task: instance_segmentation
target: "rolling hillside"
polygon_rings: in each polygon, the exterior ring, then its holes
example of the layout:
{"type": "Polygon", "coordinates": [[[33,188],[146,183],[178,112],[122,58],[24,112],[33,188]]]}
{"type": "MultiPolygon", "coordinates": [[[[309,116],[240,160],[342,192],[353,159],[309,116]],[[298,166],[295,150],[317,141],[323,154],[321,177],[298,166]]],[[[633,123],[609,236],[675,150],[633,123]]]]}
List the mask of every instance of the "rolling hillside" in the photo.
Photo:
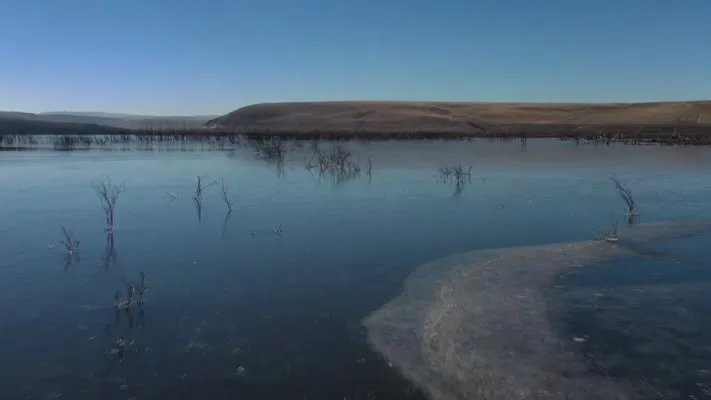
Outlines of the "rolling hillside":
{"type": "Polygon", "coordinates": [[[641,126],[654,126],[669,125],[702,127],[711,131],[711,101],[648,103],[529,103],[408,102],[343,101],[333,102],[262,103],[244,107],[208,122],[207,126],[220,130],[238,133],[263,132],[291,132],[295,133],[324,132],[371,134],[385,134],[397,132],[408,132],[468,134],[482,134],[491,131],[552,132],[563,128],[570,129],[587,126],[637,129],[641,126]]]}

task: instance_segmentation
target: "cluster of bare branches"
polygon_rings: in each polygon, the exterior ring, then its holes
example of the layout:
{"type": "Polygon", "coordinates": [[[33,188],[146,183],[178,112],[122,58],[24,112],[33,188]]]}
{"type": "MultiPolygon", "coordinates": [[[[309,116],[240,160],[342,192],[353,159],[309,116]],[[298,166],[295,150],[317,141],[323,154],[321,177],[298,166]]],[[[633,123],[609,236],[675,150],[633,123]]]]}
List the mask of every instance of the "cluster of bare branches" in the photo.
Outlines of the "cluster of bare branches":
{"type": "MultiPolygon", "coordinates": [[[[122,362],[126,351],[129,351],[133,349],[133,345],[135,344],[133,340],[127,340],[122,336],[116,337],[113,333],[109,324],[108,323],[105,327],[104,331],[111,341],[111,346],[108,352],[117,362],[122,362]]],[[[132,317],[128,320],[132,321],[132,317]]]]}
{"type": "MultiPolygon", "coordinates": [[[[134,326],[143,325],[145,317],[143,306],[143,298],[147,285],[144,272],[140,272],[140,280],[136,282],[130,282],[123,277],[125,288],[125,294],[120,290],[115,293],[114,298],[114,308],[116,312],[116,320],[118,321],[123,313],[127,318],[129,328],[134,328],[134,326]],[[138,314],[136,321],[134,321],[134,309],[138,314]]],[[[132,349],[134,342],[131,340],[125,340],[123,336],[115,337],[111,331],[111,327],[107,324],[105,327],[105,333],[112,339],[112,345],[109,354],[113,355],[118,361],[122,361],[124,354],[126,350],[132,349]]]]}
{"type": "Polygon", "coordinates": [[[233,200],[230,197],[228,193],[227,186],[224,182],[224,179],[221,179],[221,198],[227,207],[227,211],[224,218],[221,231],[221,237],[224,239],[228,223],[231,217],[233,200]]]}
{"type": "Polygon", "coordinates": [[[197,212],[198,220],[201,221],[202,217],[202,200],[203,192],[210,187],[216,184],[216,181],[213,181],[206,184],[203,184],[204,176],[197,176],[196,188],[193,195],[193,202],[197,212]]]}
{"type": "Polygon", "coordinates": [[[360,177],[363,172],[370,178],[372,171],[372,160],[370,155],[365,162],[361,163],[360,159],[342,146],[336,145],[325,151],[320,150],[318,143],[314,141],[311,146],[312,152],[311,156],[307,162],[305,168],[309,170],[318,170],[320,174],[328,173],[331,176],[339,183],[351,180],[360,177]]]}
{"type": "Polygon", "coordinates": [[[109,177],[102,179],[96,184],[92,185],[97,194],[100,198],[105,215],[106,221],[106,230],[112,232],[115,224],[114,216],[116,207],[117,200],[124,188],[123,184],[119,185],[113,184],[109,177]]]}
{"type": "Polygon", "coordinates": [[[193,200],[200,201],[202,200],[202,196],[204,191],[218,182],[214,181],[213,181],[206,184],[203,184],[203,179],[206,177],[202,176],[197,176],[197,182],[195,191],[193,195],[193,200]]]}
{"type": "Polygon", "coordinates": [[[120,290],[115,292],[114,299],[114,307],[117,313],[117,318],[122,311],[128,316],[130,328],[133,324],[133,310],[134,306],[140,311],[142,311],[143,299],[147,286],[144,273],[140,271],[140,280],[134,282],[130,282],[126,279],[122,277],[125,288],[125,293],[120,290]]]}
{"type": "Polygon", "coordinates": [[[465,168],[461,165],[457,165],[450,167],[441,167],[439,170],[439,179],[445,183],[453,182],[455,187],[454,194],[456,196],[460,195],[467,183],[471,183],[471,176],[472,166],[465,168]]]}
{"type": "Polygon", "coordinates": [[[611,216],[611,224],[610,228],[598,231],[598,239],[603,241],[612,242],[618,242],[618,223],[615,218],[611,216]]]}
{"type": "Polygon", "coordinates": [[[471,176],[472,167],[470,166],[465,169],[462,165],[458,165],[451,167],[442,167],[439,169],[439,173],[442,179],[445,181],[452,179],[459,181],[470,180],[471,176]]]}
{"type": "Polygon", "coordinates": [[[613,176],[610,178],[615,186],[617,192],[620,197],[624,202],[626,207],[626,215],[628,219],[628,223],[632,224],[637,216],[638,216],[636,203],[631,190],[628,186],[624,185],[617,177],[613,176]]]}
{"type": "Polygon", "coordinates": [[[266,139],[249,140],[249,145],[255,149],[259,155],[266,159],[281,162],[284,160],[287,152],[287,147],[284,140],[278,137],[271,137],[266,139]]]}

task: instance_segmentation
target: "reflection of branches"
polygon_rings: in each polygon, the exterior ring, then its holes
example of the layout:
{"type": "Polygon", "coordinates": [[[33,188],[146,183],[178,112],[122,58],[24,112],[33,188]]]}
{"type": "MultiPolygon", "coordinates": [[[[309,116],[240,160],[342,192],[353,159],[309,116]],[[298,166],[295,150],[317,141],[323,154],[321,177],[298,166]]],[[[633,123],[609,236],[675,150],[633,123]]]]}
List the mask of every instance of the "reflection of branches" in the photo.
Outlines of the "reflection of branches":
{"type": "Polygon", "coordinates": [[[117,309],[115,315],[115,320],[117,324],[120,324],[122,314],[126,316],[127,322],[127,327],[130,329],[141,327],[145,327],[145,314],[142,302],[137,302],[133,307],[129,307],[121,309],[117,309]],[[134,318],[134,314],[136,315],[134,318]]]}
{"type": "Polygon", "coordinates": [[[284,162],[283,160],[280,160],[276,162],[277,178],[280,179],[284,177],[285,173],[284,162]]]}
{"type": "Polygon", "coordinates": [[[64,246],[68,254],[73,254],[78,253],[78,249],[80,241],[76,239],[72,231],[67,229],[63,226],[60,226],[64,239],[60,240],[60,241],[64,246]]]}
{"type": "Polygon", "coordinates": [[[230,208],[226,213],[224,218],[221,230],[221,237],[224,239],[228,223],[231,218],[232,211],[230,208]]]}
{"type": "Polygon", "coordinates": [[[626,220],[628,225],[632,225],[638,222],[638,218],[639,218],[638,214],[628,214],[626,220]]]}
{"type": "Polygon", "coordinates": [[[64,271],[68,270],[74,262],[78,262],[80,261],[78,248],[80,243],[80,241],[76,239],[72,231],[67,229],[63,226],[60,226],[64,239],[60,240],[67,252],[65,258],[64,271]]]}
{"type": "Polygon", "coordinates": [[[454,191],[453,196],[460,196],[462,193],[465,185],[464,181],[458,180],[455,183],[455,187],[454,191]]]}
{"type": "Polygon", "coordinates": [[[76,262],[77,264],[80,260],[79,255],[80,254],[77,253],[73,254],[67,254],[64,259],[65,263],[64,264],[64,269],[65,271],[69,270],[72,265],[76,262]]]}
{"type": "Polygon", "coordinates": [[[114,233],[111,231],[107,231],[106,239],[106,243],[102,260],[103,262],[103,267],[107,268],[111,265],[117,265],[117,253],[115,245],[114,233]]]}
{"type": "Polygon", "coordinates": [[[193,202],[195,207],[199,223],[201,221],[202,215],[202,199],[198,198],[193,198],[193,202]]]}

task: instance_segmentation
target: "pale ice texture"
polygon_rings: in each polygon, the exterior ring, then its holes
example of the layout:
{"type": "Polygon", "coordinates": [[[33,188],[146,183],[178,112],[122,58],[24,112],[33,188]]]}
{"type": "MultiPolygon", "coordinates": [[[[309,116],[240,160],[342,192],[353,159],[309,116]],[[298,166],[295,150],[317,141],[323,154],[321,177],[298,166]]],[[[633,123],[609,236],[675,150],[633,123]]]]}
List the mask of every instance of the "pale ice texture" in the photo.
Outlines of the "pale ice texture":
{"type": "Polygon", "coordinates": [[[617,256],[633,255],[664,256],[644,247],[645,240],[683,237],[711,232],[711,220],[686,220],[682,221],[643,224],[619,230],[620,242],[590,241],[470,252],[451,256],[430,262],[418,268],[408,279],[402,294],[363,320],[371,343],[407,378],[418,385],[435,400],[486,399],[618,399],[655,398],[651,388],[641,383],[632,384],[588,372],[571,338],[557,337],[548,316],[545,293],[556,277],[572,269],[585,267],[617,256]]]}

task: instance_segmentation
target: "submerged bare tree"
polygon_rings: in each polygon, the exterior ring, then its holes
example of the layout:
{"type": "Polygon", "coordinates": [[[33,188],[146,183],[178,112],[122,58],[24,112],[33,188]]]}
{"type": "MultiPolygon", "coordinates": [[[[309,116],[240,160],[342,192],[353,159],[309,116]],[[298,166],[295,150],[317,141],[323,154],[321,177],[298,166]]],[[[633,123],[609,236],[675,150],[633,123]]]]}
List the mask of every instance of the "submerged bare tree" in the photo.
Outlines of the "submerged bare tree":
{"type": "Polygon", "coordinates": [[[281,137],[274,137],[254,139],[249,141],[249,145],[256,150],[259,155],[267,160],[284,161],[287,150],[285,142],[281,137]]]}
{"type": "Polygon", "coordinates": [[[626,206],[626,215],[628,218],[628,223],[630,224],[634,223],[636,217],[638,216],[636,204],[635,200],[629,187],[624,185],[616,176],[613,176],[610,178],[615,186],[617,192],[620,197],[624,202],[626,206]]]}
{"type": "Polygon", "coordinates": [[[318,142],[312,142],[312,152],[310,157],[307,161],[305,168],[310,171],[317,170],[319,174],[319,178],[326,175],[330,176],[334,182],[338,184],[357,179],[364,173],[371,179],[372,167],[372,160],[370,156],[362,164],[357,154],[354,154],[345,147],[340,145],[335,145],[326,150],[321,150],[318,145],[318,142]]]}
{"type": "Polygon", "coordinates": [[[115,212],[117,200],[121,193],[125,188],[123,184],[117,185],[112,183],[109,177],[107,177],[92,185],[97,194],[100,198],[105,215],[106,221],[106,231],[112,232],[115,225],[115,212]]]}

